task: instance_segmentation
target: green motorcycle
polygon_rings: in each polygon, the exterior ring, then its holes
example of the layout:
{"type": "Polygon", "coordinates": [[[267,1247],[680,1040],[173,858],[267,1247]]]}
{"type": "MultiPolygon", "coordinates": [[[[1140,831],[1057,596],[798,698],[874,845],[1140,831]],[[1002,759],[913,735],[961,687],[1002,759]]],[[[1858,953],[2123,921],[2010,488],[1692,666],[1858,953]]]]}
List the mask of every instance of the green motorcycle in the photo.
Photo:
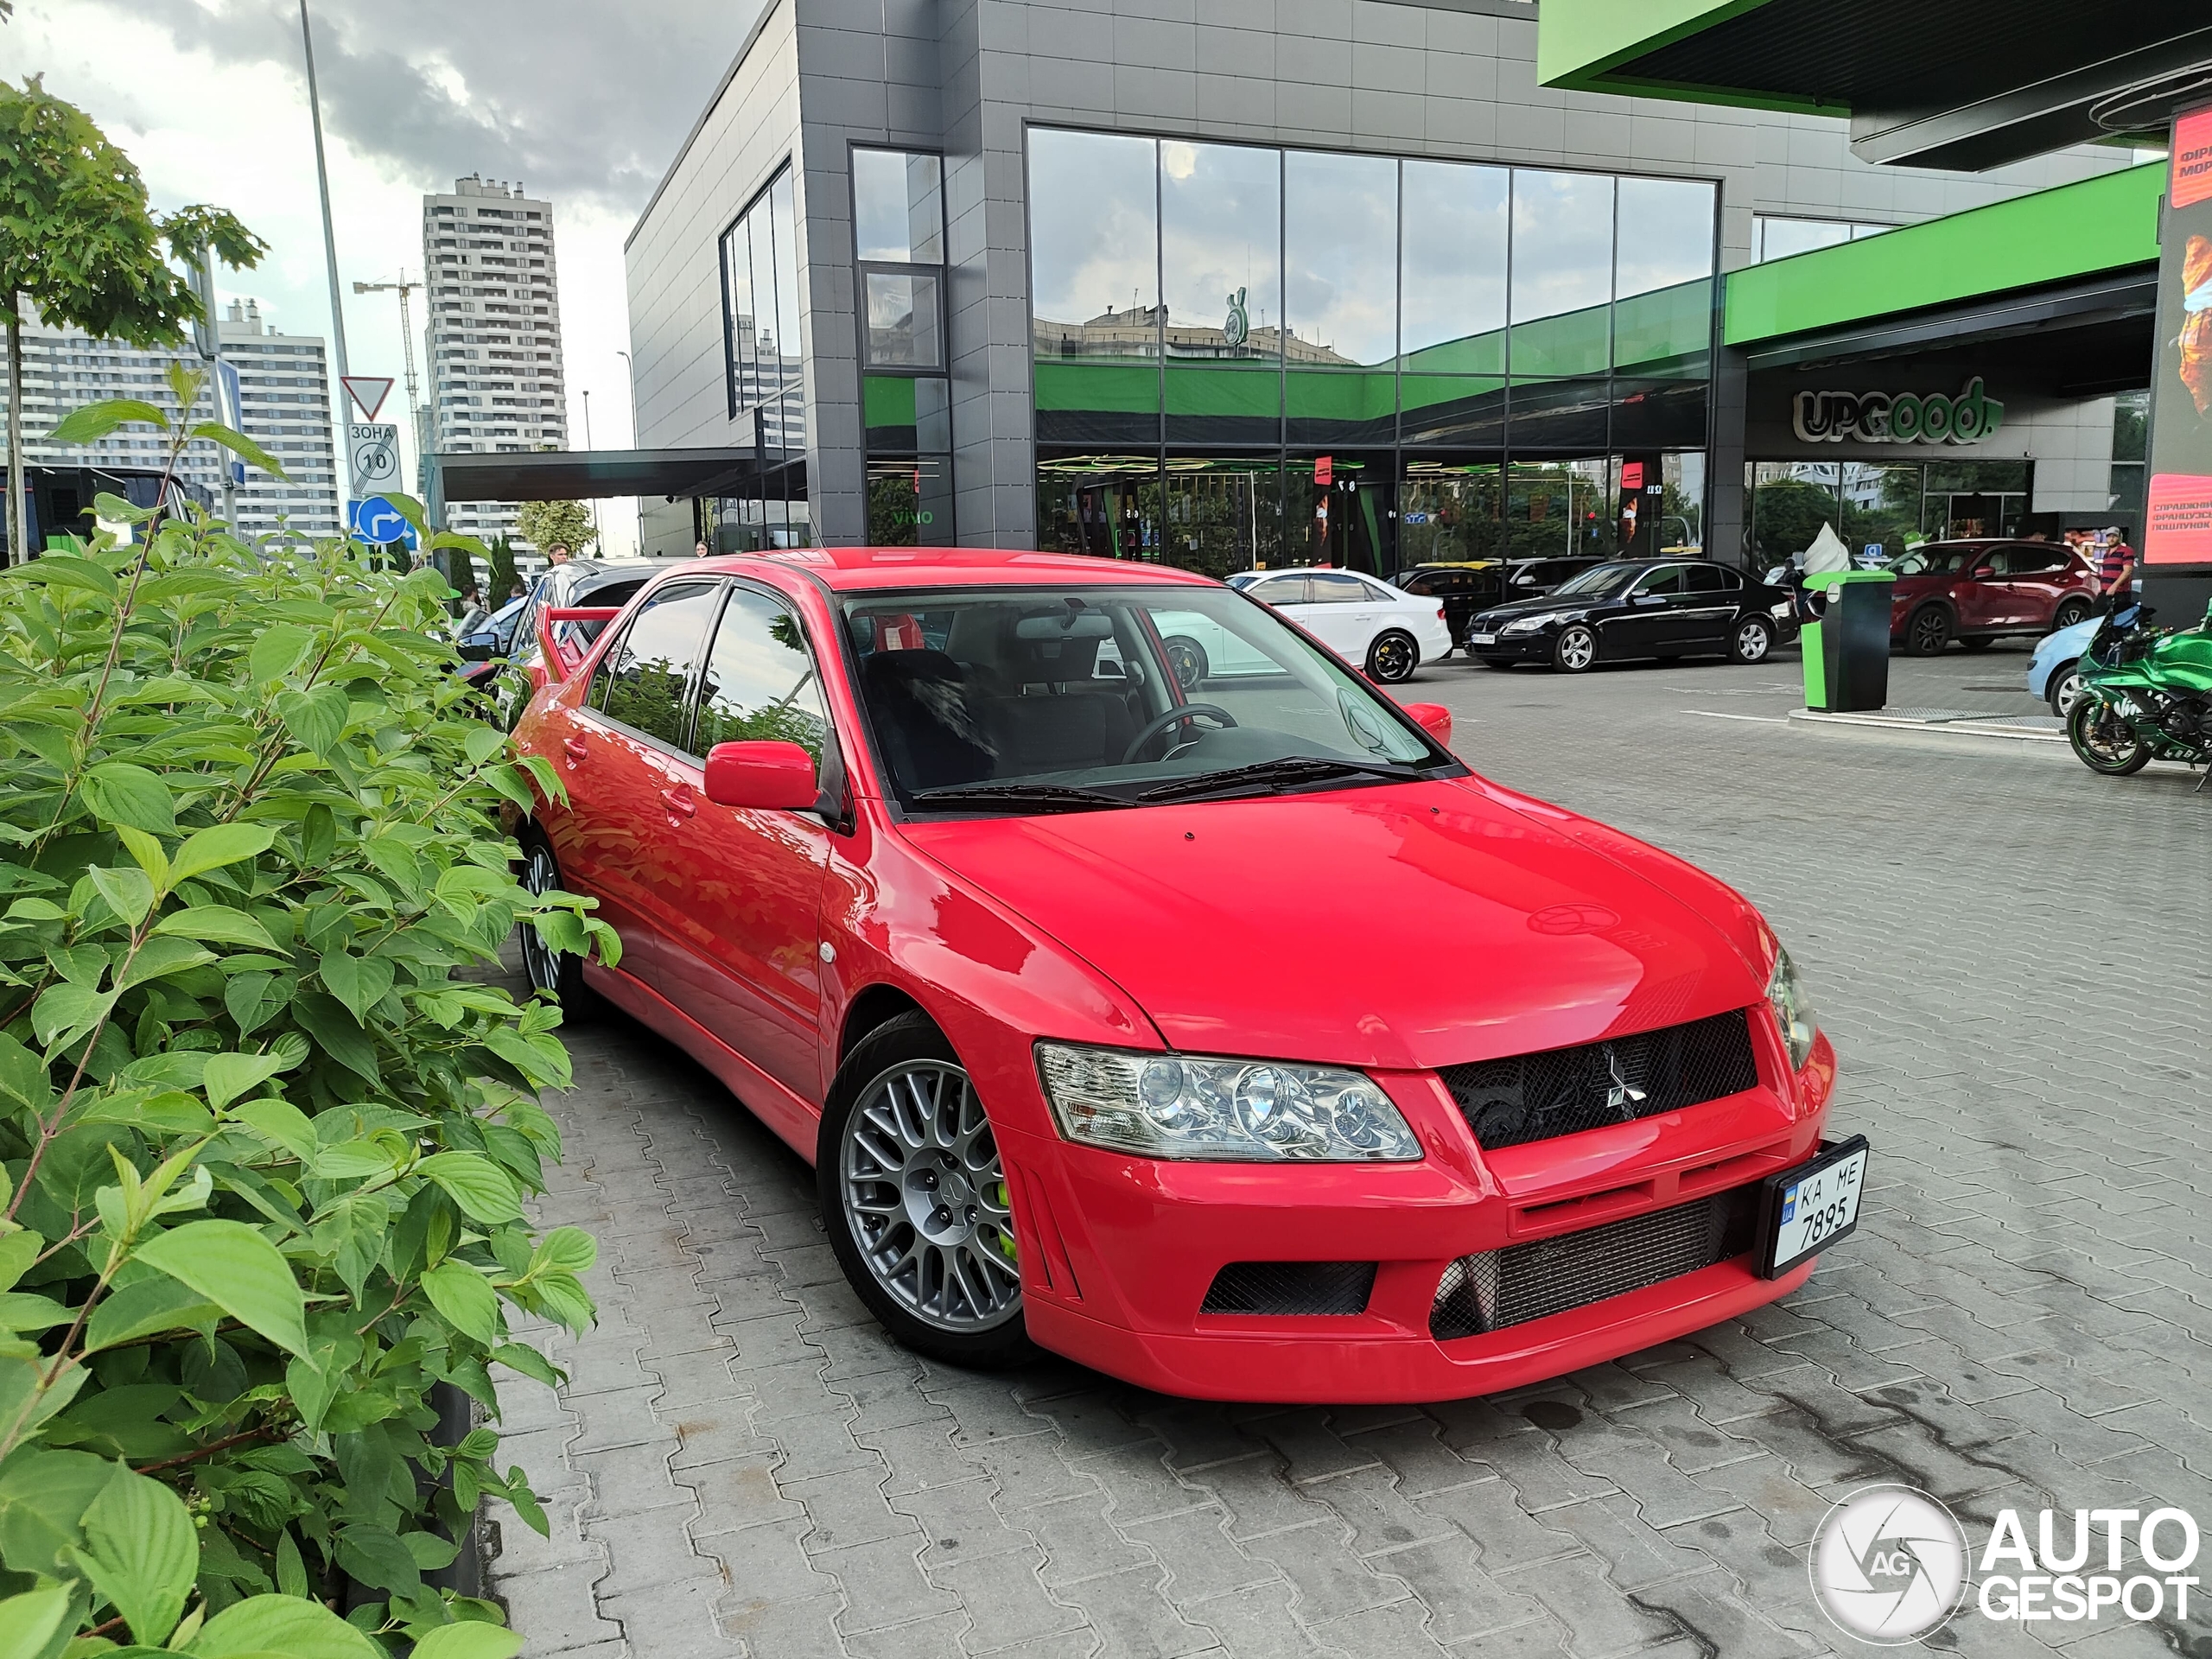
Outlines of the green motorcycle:
{"type": "Polygon", "coordinates": [[[2119,607],[2107,618],[2080,659],[2081,692],[2068,716],[2067,733],[2075,753],[2091,770],[2107,776],[2131,775],[2156,758],[2184,761],[2193,766],[2212,762],[2212,610],[2201,626],[2189,630],[2153,629],[2150,607],[2136,604],[2119,607]]]}

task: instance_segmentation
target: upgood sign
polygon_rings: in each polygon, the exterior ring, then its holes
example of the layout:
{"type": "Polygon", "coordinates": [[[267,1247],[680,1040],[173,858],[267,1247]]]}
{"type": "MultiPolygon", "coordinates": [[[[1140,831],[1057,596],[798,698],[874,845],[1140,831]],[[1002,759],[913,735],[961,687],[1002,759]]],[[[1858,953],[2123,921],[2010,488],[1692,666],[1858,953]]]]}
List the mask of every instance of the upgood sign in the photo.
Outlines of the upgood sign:
{"type": "Polygon", "coordinates": [[[1982,378],[1975,375],[1955,397],[1936,393],[1799,391],[1793,399],[1792,417],[1796,435],[1804,442],[1840,442],[1847,439],[1874,443],[1974,442],[1992,435],[2001,426],[2004,404],[1986,394],[1982,378]]]}

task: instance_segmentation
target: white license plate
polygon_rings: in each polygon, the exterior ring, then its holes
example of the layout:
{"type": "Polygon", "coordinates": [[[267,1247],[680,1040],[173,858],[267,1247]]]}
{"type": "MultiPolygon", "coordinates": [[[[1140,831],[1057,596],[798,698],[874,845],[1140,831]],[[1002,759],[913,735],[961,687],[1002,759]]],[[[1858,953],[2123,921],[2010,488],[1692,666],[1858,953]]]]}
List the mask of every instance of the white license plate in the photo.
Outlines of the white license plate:
{"type": "Polygon", "coordinates": [[[1477,633],[1470,636],[1470,644],[1483,645],[1493,645],[1496,641],[1497,636],[1492,633],[1477,633]]]}
{"type": "Polygon", "coordinates": [[[1813,1160],[1767,1179],[1764,1211],[1766,1220],[1758,1264],[1764,1276],[1776,1278],[1855,1230],[1869,1152],[1865,1137],[1856,1136],[1825,1149],[1813,1160]]]}

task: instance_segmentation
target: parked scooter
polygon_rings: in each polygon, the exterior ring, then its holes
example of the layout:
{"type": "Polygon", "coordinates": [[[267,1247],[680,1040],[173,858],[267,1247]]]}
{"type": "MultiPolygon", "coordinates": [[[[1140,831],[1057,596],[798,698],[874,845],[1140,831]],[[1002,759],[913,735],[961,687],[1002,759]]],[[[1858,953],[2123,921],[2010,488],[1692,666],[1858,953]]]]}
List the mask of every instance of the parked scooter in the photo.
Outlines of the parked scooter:
{"type": "Polygon", "coordinates": [[[2081,693],[2068,716],[2067,733],[2075,754],[2094,772],[2120,777],[2139,771],[2153,758],[2212,765],[2212,609],[2200,626],[2184,631],[2151,628],[2152,610],[2138,603],[2114,607],[2080,658],[2081,693]]]}

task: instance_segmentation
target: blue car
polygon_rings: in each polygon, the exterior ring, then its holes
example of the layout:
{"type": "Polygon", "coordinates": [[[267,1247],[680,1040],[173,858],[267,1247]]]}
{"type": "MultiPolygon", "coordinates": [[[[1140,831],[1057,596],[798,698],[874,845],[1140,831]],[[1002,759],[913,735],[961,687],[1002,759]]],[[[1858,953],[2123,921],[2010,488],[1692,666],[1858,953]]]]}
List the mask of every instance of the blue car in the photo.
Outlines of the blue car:
{"type": "Polygon", "coordinates": [[[2080,691],[2078,662],[2099,627],[2101,618],[2093,617],[2041,637],[2032,652],[2027,676],[2027,687],[2031,694],[2046,701],[2053,714],[2064,720],[2080,691]]]}

